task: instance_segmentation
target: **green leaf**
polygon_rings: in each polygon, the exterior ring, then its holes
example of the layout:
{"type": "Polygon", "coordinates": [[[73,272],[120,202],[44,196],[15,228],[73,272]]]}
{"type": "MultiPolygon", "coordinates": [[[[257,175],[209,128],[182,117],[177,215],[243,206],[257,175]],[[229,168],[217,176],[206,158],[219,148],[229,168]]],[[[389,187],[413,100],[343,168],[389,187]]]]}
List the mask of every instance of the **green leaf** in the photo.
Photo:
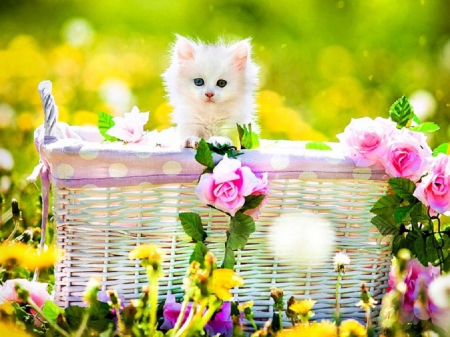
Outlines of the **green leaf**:
{"type": "Polygon", "coordinates": [[[213,152],[223,156],[227,154],[229,158],[237,158],[237,156],[242,155],[243,155],[243,153],[237,152],[237,150],[235,146],[224,144],[217,146],[213,144],[209,143],[207,143],[209,147],[209,149],[213,152]]]}
{"type": "Polygon", "coordinates": [[[304,146],[309,150],[332,150],[332,148],[330,146],[323,142],[309,142],[304,146]]]}
{"type": "Polygon", "coordinates": [[[246,149],[254,149],[259,147],[259,139],[258,135],[254,132],[252,131],[252,127],[250,122],[248,126],[244,124],[243,126],[237,124],[238,131],[240,143],[241,143],[241,148],[246,149]]]}
{"type": "Polygon", "coordinates": [[[417,230],[413,230],[409,232],[408,233],[405,238],[408,243],[413,244],[419,237],[421,235],[420,232],[416,231],[417,230]]]}
{"type": "Polygon", "coordinates": [[[417,202],[417,198],[413,196],[416,186],[414,182],[406,178],[398,177],[396,178],[392,178],[388,180],[388,182],[391,187],[397,195],[403,199],[408,201],[411,202],[417,202]]]}
{"type": "Polygon", "coordinates": [[[409,205],[407,206],[399,207],[394,210],[394,217],[397,224],[403,223],[402,222],[403,220],[408,217],[411,212],[411,210],[416,206],[414,205],[409,205]]]}
{"type": "Polygon", "coordinates": [[[418,116],[414,113],[413,115],[413,119],[412,120],[418,125],[422,124],[418,116]]]}
{"type": "Polygon", "coordinates": [[[449,153],[449,145],[450,143],[445,143],[441,144],[433,150],[433,156],[435,157],[440,153],[442,153],[446,155],[449,153]]]}
{"type": "Polygon", "coordinates": [[[235,257],[233,249],[232,249],[228,247],[225,250],[224,258],[221,268],[232,269],[234,269],[235,263],[235,257]]]}
{"type": "Polygon", "coordinates": [[[399,196],[395,195],[386,195],[382,197],[376,202],[375,203],[370,211],[371,212],[378,215],[388,215],[393,214],[394,210],[399,206],[402,200],[399,196]]]}
{"type": "Polygon", "coordinates": [[[371,223],[377,228],[382,235],[395,235],[399,233],[399,226],[397,225],[393,216],[385,217],[387,216],[378,215],[371,219],[371,223]]]}
{"type": "Polygon", "coordinates": [[[405,236],[402,234],[398,234],[394,236],[392,240],[392,255],[396,256],[399,250],[403,248],[408,248],[408,244],[405,239],[405,236]]]}
{"type": "Polygon", "coordinates": [[[390,108],[389,113],[392,120],[397,123],[398,128],[406,127],[414,117],[414,113],[413,108],[406,97],[402,95],[402,97],[395,101],[390,108]]]}
{"type": "Polygon", "coordinates": [[[205,166],[208,168],[214,168],[215,165],[213,160],[213,156],[207,142],[202,138],[198,144],[198,145],[195,157],[196,161],[205,166]]]}
{"type": "Polygon", "coordinates": [[[440,128],[438,125],[432,122],[427,122],[408,128],[412,131],[426,133],[430,133],[438,131],[440,128]]]}
{"type": "Polygon", "coordinates": [[[195,246],[194,250],[190,257],[189,263],[191,263],[194,261],[200,262],[201,268],[204,268],[204,258],[208,251],[207,247],[206,246],[203,242],[199,241],[198,241],[195,246]]]}
{"type": "Polygon", "coordinates": [[[411,217],[411,223],[413,227],[413,229],[419,231],[419,229],[418,224],[421,223],[428,224],[429,220],[428,212],[427,207],[423,204],[419,202],[417,203],[416,203],[411,211],[410,215],[411,217]]]}
{"type": "Polygon", "coordinates": [[[44,314],[47,319],[53,322],[56,322],[57,318],[60,314],[64,314],[64,309],[61,308],[53,302],[49,300],[47,300],[42,308],[44,314]]]}
{"type": "Polygon", "coordinates": [[[245,212],[247,210],[254,209],[258,207],[264,199],[266,196],[263,194],[259,195],[250,195],[246,197],[245,198],[245,202],[243,206],[242,206],[240,210],[241,212],[245,212]]]}
{"type": "Polygon", "coordinates": [[[419,236],[414,243],[414,250],[412,251],[413,255],[415,254],[417,258],[422,265],[428,265],[428,260],[426,248],[426,243],[423,237],[419,236]]]}
{"type": "Polygon", "coordinates": [[[65,309],[65,316],[67,320],[69,326],[72,330],[76,330],[79,326],[81,323],[82,317],[85,312],[85,308],[78,306],[70,306],[65,309]]]}
{"type": "Polygon", "coordinates": [[[203,242],[207,235],[204,230],[202,223],[201,218],[198,213],[188,212],[183,212],[178,214],[183,228],[186,234],[190,236],[194,241],[199,242],[203,242]]]}
{"type": "Polygon", "coordinates": [[[250,216],[238,211],[235,216],[230,218],[230,229],[228,235],[227,243],[227,248],[236,249],[243,249],[248,240],[250,234],[255,231],[255,226],[254,219],[250,216]]]}
{"type": "Polygon", "coordinates": [[[118,138],[111,136],[105,133],[109,130],[109,129],[115,125],[115,123],[112,116],[104,112],[99,112],[98,119],[98,127],[101,134],[104,138],[105,140],[110,141],[115,141],[119,140],[118,138]]]}

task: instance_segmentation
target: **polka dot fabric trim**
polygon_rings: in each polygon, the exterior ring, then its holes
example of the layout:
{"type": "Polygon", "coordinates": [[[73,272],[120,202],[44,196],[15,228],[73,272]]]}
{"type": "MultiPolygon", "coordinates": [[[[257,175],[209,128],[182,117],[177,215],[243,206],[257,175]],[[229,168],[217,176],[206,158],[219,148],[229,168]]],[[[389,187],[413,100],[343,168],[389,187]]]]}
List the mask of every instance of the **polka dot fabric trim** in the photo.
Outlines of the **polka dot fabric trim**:
{"type": "MultiPolygon", "coordinates": [[[[154,184],[179,183],[192,182],[197,180],[204,168],[194,160],[195,150],[191,149],[167,148],[154,148],[140,145],[117,143],[103,143],[84,140],[80,137],[60,139],[55,142],[38,144],[41,148],[42,159],[49,164],[51,181],[57,187],[82,187],[86,185],[91,185],[99,187],[114,187],[136,185],[143,183],[154,184]]],[[[347,179],[387,180],[383,168],[357,168],[350,159],[344,157],[338,143],[331,143],[333,151],[305,150],[305,142],[289,141],[261,141],[262,147],[256,150],[247,150],[244,155],[239,157],[243,165],[249,166],[255,174],[268,172],[269,179],[347,179]]],[[[221,156],[216,156],[215,160],[220,160],[221,156]]],[[[37,132],[37,139],[42,139],[37,132]]]]}

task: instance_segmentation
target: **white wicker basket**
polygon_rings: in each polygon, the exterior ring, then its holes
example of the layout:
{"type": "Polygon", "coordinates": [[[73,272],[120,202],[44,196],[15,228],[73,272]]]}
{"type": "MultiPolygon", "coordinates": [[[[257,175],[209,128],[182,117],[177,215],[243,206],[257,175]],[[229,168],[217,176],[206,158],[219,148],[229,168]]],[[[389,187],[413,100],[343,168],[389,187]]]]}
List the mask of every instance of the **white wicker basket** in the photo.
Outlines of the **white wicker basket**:
{"type": "MultiPolygon", "coordinates": [[[[168,254],[163,266],[165,275],[160,282],[160,300],[168,293],[180,294],[182,281],[194,245],[183,230],[177,216],[179,212],[194,211],[200,214],[208,232],[207,245],[221,261],[228,223],[227,216],[200,203],[194,192],[196,181],[203,168],[194,161],[194,151],[190,149],[167,151],[137,146],[98,143],[101,138],[96,129],[71,127],[57,121],[57,108],[54,104],[50,82],[43,82],[39,85],[46,113],[45,125],[36,131],[36,142],[41,156],[43,184],[48,177],[53,187],[53,203],[59,247],[65,250],[65,259],[56,266],[56,302],[64,306],[82,303],[81,296],[87,282],[92,276],[101,277],[103,289],[115,289],[128,300],[136,298],[147,279],[139,262],[128,260],[128,253],[136,245],[152,242],[165,249],[168,254]]],[[[245,249],[236,253],[236,271],[244,277],[245,285],[234,290],[235,298],[240,301],[255,300],[255,320],[260,323],[272,317],[272,301],[269,290],[272,285],[284,289],[286,301],[292,294],[296,299],[311,298],[318,301],[314,308],[316,319],[330,318],[334,311],[336,275],[331,262],[335,252],[343,251],[350,257],[351,263],[343,278],[340,301],[342,314],[348,318],[364,319],[364,312],[355,306],[359,299],[361,282],[365,282],[374,298],[379,301],[386,290],[390,263],[390,247],[370,222],[372,216],[369,211],[375,200],[385,192],[386,182],[383,170],[362,170],[357,168],[336,149],[332,151],[304,150],[304,143],[280,141],[271,143],[263,149],[247,151],[239,159],[255,172],[269,172],[270,192],[267,202],[245,249]],[[279,217],[300,212],[320,214],[331,222],[337,238],[335,250],[325,263],[312,267],[299,268],[275,256],[268,245],[269,229],[279,217]]],[[[374,317],[378,315],[379,309],[372,311],[374,317]]]]}

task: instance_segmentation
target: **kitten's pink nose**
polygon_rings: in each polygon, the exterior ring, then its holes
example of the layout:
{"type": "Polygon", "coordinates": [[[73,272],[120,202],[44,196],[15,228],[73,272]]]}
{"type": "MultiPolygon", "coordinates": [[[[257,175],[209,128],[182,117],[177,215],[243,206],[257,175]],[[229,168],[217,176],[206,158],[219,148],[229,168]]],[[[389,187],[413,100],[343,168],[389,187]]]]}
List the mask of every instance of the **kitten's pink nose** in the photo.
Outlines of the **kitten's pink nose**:
{"type": "Polygon", "coordinates": [[[208,98],[212,98],[214,95],[214,93],[210,92],[206,92],[205,94],[208,98]]]}

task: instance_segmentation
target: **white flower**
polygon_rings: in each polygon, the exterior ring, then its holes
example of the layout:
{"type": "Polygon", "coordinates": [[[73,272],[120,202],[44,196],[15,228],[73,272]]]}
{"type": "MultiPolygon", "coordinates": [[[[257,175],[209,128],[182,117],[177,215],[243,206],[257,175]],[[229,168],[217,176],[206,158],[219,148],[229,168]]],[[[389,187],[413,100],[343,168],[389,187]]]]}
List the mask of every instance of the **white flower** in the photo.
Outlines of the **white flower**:
{"type": "Polygon", "coordinates": [[[450,308],[450,275],[446,275],[437,278],[432,281],[429,286],[428,293],[429,296],[435,305],[441,308],[450,308]]]}
{"type": "Polygon", "coordinates": [[[325,263],[331,254],[335,243],[335,233],[329,221],[315,214],[299,213],[279,217],[274,223],[269,230],[269,243],[271,248],[277,257],[288,263],[302,267],[307,266],[312,266],[325,263]]]}
{"type": "Polygon", "coordinates": [[[350,258],[345,253],[339,252],[333,258],[333,263],[335,271],[340,271],[338,270],[345,271],[345,266],[350,264],[350,258]]]}
{"type": "Polygon", "coordinates": [[[114,117],[113,120],[115,125],[106,132],[109,135],[117,138],[125,142],[130,143],[137,143],[141,141],[145,133],[144,130],[144,126],[147,122],[149,118],[149,112],[140,112],[138,108],[135,105],[130,112],[124,114],[124,117],[114,117]]]}
{"type": "Polygon", "coordinates": [[[14,160],[10,152],[7,150],[3,148],[0,148],[0,170],[4,170],[9,171],[14,167],[14,160]]]}

